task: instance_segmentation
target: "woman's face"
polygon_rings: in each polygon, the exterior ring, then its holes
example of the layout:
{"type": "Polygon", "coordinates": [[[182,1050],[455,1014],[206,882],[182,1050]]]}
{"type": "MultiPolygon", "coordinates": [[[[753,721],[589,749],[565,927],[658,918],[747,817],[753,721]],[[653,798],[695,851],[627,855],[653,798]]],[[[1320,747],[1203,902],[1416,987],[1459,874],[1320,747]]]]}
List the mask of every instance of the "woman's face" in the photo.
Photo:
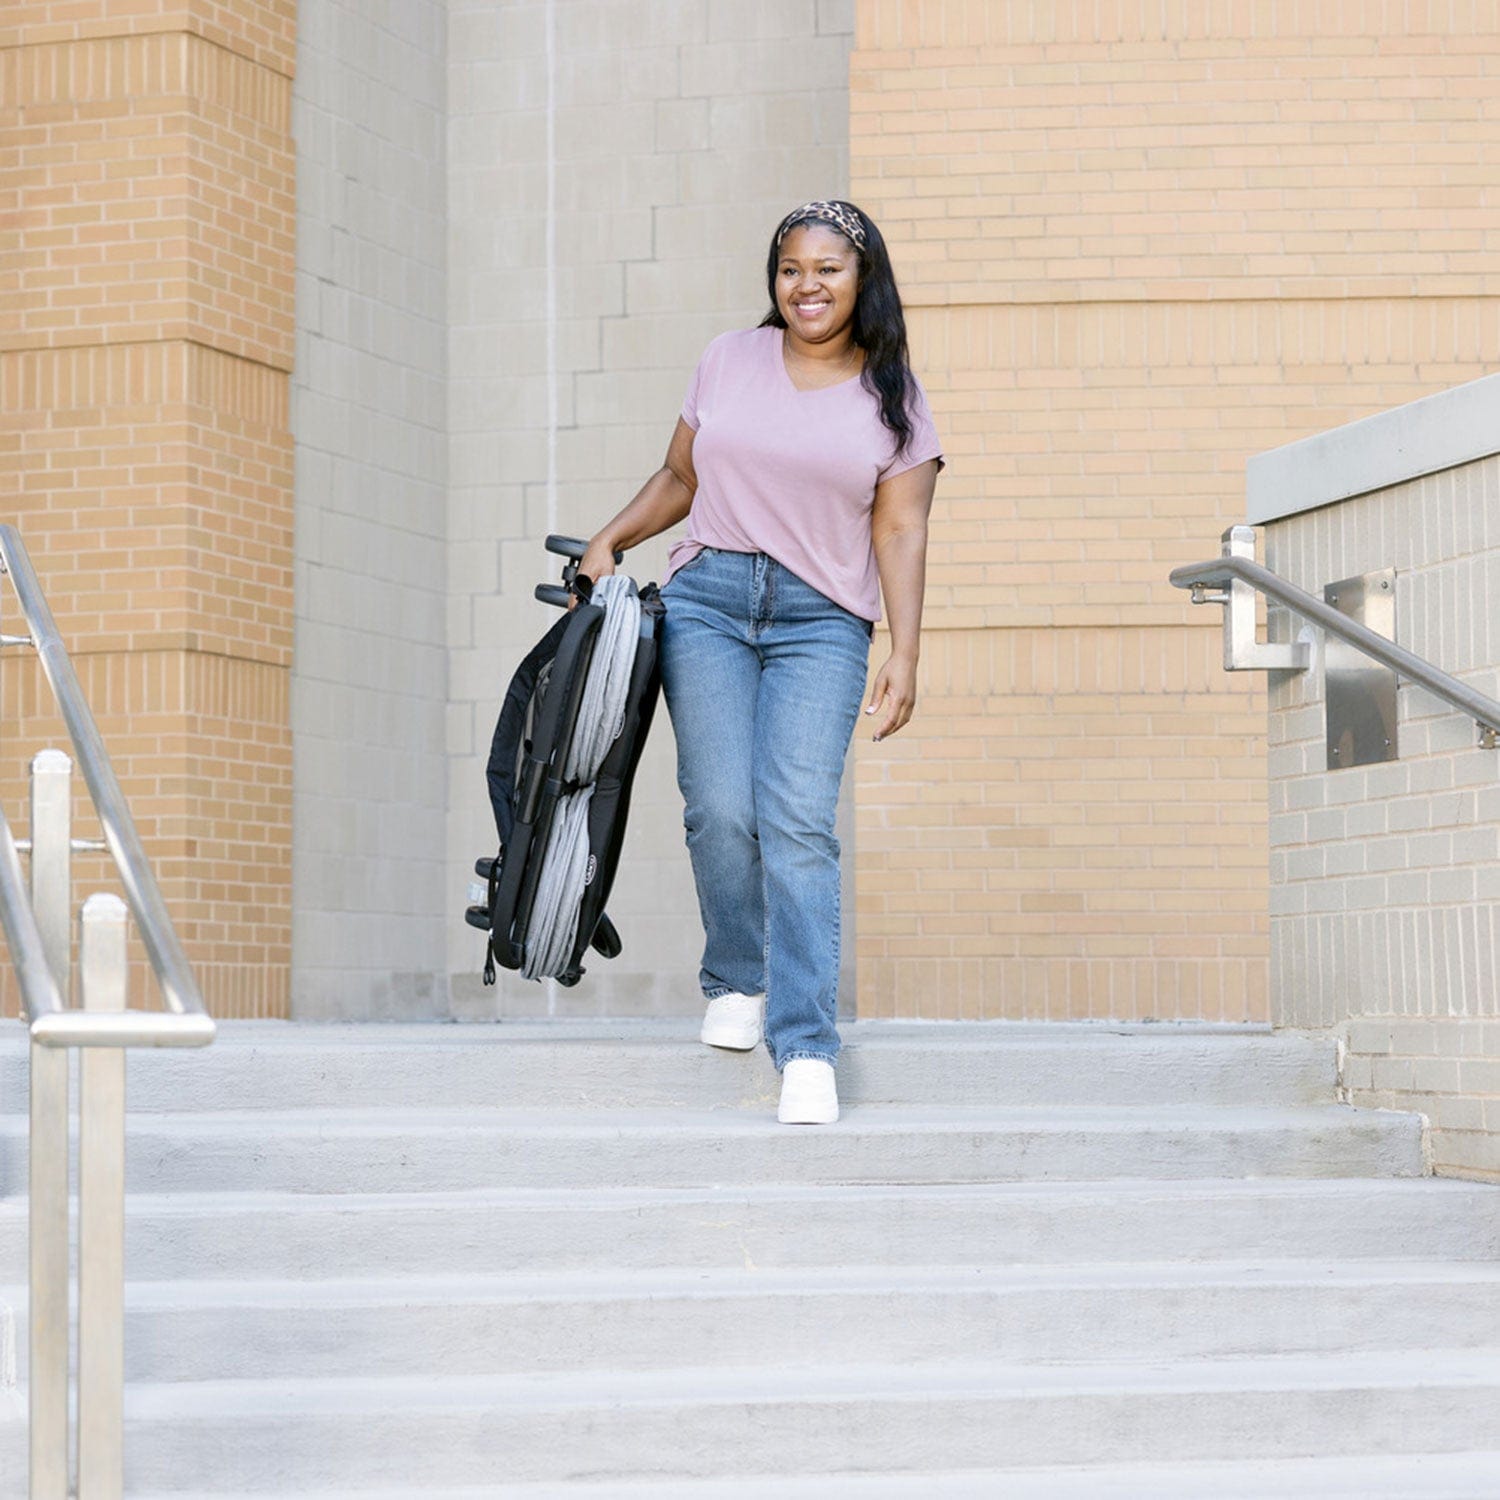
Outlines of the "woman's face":
{"type": "Polygon", "coordinates": [[[848,328],[853,318],[859,286],[858,255],[851,243],[832,227],[818,222],[809,222],[790,229],[779,247],[776,277],[776,304],[789,329],[801,340],[819,345],[837,337],[848,328]]]}

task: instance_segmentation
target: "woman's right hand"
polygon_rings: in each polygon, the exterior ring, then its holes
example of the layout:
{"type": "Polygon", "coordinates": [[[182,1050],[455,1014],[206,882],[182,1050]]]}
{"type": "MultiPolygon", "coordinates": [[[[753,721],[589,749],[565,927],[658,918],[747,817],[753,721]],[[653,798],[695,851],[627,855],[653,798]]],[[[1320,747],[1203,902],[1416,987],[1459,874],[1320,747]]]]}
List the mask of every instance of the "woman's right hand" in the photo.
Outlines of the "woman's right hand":
{"type": "Polygon", "coordinates": [[[586,550],[578,565],[578,572],[586,576],[593,583],[597,583],[602,578],[613,574],[616,570],[613,549],[601,534],[594,537],[589,542],[586,550]]]}

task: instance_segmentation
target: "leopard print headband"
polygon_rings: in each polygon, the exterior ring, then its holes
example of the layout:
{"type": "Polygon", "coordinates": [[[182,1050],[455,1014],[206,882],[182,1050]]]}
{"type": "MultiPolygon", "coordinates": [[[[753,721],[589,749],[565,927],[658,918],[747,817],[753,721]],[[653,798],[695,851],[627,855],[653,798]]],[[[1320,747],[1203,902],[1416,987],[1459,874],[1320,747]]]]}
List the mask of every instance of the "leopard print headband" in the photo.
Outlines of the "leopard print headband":
{"type": "Polygon", "coordinates": [[[847,205],[831,200],[818,200],[806,204],[790,213],[783,221],[777,233],[776,242],[779,246],[791,229],[807,221],[818,221],[826,223],[837,229],[862,253],[866,248],[866,232],[859,218],[847,205]]]}

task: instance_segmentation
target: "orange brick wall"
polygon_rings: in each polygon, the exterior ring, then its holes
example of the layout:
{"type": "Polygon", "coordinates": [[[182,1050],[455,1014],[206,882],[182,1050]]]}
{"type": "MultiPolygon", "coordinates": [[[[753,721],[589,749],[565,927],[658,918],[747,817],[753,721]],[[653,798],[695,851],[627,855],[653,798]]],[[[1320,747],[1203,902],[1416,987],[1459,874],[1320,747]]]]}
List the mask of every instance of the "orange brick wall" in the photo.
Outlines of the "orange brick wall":
{"type": "Polygon", "coordinates": [[[916,364],[931,392],[950,458],[934,515],[920,715],[898,741],[858,749],[859,1010],[865,1015],[1266,1018],[1267,929],[1264,677],[1219,669],[1218,611],[1196,610],[1164,581],[1173,565],[1217,553],[1219,532],[1243,518],[1243,463],[1253,453],[1488,372],[1500,350],[1495,183],[1500,180],[1500,126],[1488,64],[1500,42],[1500,6],[1274,3],[1166,7],[1140,0],[1075,7],[1016,0],[861,0],[851,76],[851,192],[882,224],[902,276],[916,364]]]}
{"type": "MultiPolygon", "coordinates": [[[[287,414],[293,326],[294,210],[290,102],[294,7],[290,0],[148,6],[98,2],[9,5],[0,21],[0,197],[17,228],[3,291],[8,314],[0,331],[0,443],[16,481],[7,517],[20,526],[111,753],[210,1008],[218,1015],[284,1015],[289,971],[291,766],[287,682],[291,651],[292,447],[287,414]]],[[[32,665],[12,653],[0,677],[5,713],[3,795],[13,823],[24,828],[25,765],[33,750],[60,737],[32,665]]],[[[79,894],[102,885],[97,862],[78,861],[79,894]]]]}

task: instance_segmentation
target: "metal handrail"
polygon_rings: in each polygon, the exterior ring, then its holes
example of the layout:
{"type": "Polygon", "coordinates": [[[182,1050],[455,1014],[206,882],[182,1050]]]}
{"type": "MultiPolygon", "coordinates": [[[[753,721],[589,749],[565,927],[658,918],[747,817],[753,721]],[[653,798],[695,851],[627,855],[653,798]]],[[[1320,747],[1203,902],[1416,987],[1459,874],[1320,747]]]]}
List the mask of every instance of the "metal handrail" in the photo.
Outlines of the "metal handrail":
{"type": "Polygon", "coordinates": [[[1195,592],[1195,602],[1228,603],[1226,598],[1207,595],[1205,591],[1239,582],[1249,586],[1343,640],[1472,717],[1480,730],[1485,748],[1500,747],[1500,702],[1478,691],[1391,640],[1378,634],[1247,556],[1227,554],[1209,561],[1174,568],[1168,578],[1174,587],[1195,592]]]}
{"type": "Polygon", "coordinates": [[[64,1024],[29,1012],[34,1039],[46,1045],[203,1045],[212,1040],[213,1032],[200,992],[178,940],[121,789],[21,537],[12,525],[0,525],[0,570],[10,575],[29,634],[66,726],[132,914],[170,1015],[148,1012],[128,1012],[135,1020],[135,1031],[116,1025],[108,1037],[97,1023],[82,1024],[76,1014],[64,1024]],[[174,1017],[198,1017],[188,1026],[175,1024],[174,1017]]]}
{"type": "Polygon", "coordinates": [[[51,1017],[64,1009],[58,986],[47,958],[41,934],[27,891],[16,843],[4,811],[0,807],[0,916],[25,1010],[29,1018],[51,1017]]]}
{"type": "Polygon", "coordinates": [[[39,655],[102,827],[104,842],[71,839],[71,760],[59,750],[42,750],[32,761],[30,886],[21,872],[20,846],[0,808],[0,913],[30,1035],[29,1229],[29,1494],[32,1500],[68,1500],[70,1406],[76,1408],[77,1500],[118,1500],[123,1491],[125,1048],[133,1046],[204,1046],[216,1033],[169,916],[117,779],[21,538],[12,526],[0,524],[0,571],[10,575],[30,635],[0,635],[0,647],[32,645],[39,655]],[[100,892],[83,902],[78,939],[80,1010],[70,1008],[71,853],[103,848],[111,855],[127,899],[100,892]],[[65,1048],[81,1047],[78,1127],[78,1257],[76,1401],[70,1399],[69,1320],[69,1062],[65,1048]],[[134,916],[167,1011],[127,1010],[127,906],[134,916]]]}

